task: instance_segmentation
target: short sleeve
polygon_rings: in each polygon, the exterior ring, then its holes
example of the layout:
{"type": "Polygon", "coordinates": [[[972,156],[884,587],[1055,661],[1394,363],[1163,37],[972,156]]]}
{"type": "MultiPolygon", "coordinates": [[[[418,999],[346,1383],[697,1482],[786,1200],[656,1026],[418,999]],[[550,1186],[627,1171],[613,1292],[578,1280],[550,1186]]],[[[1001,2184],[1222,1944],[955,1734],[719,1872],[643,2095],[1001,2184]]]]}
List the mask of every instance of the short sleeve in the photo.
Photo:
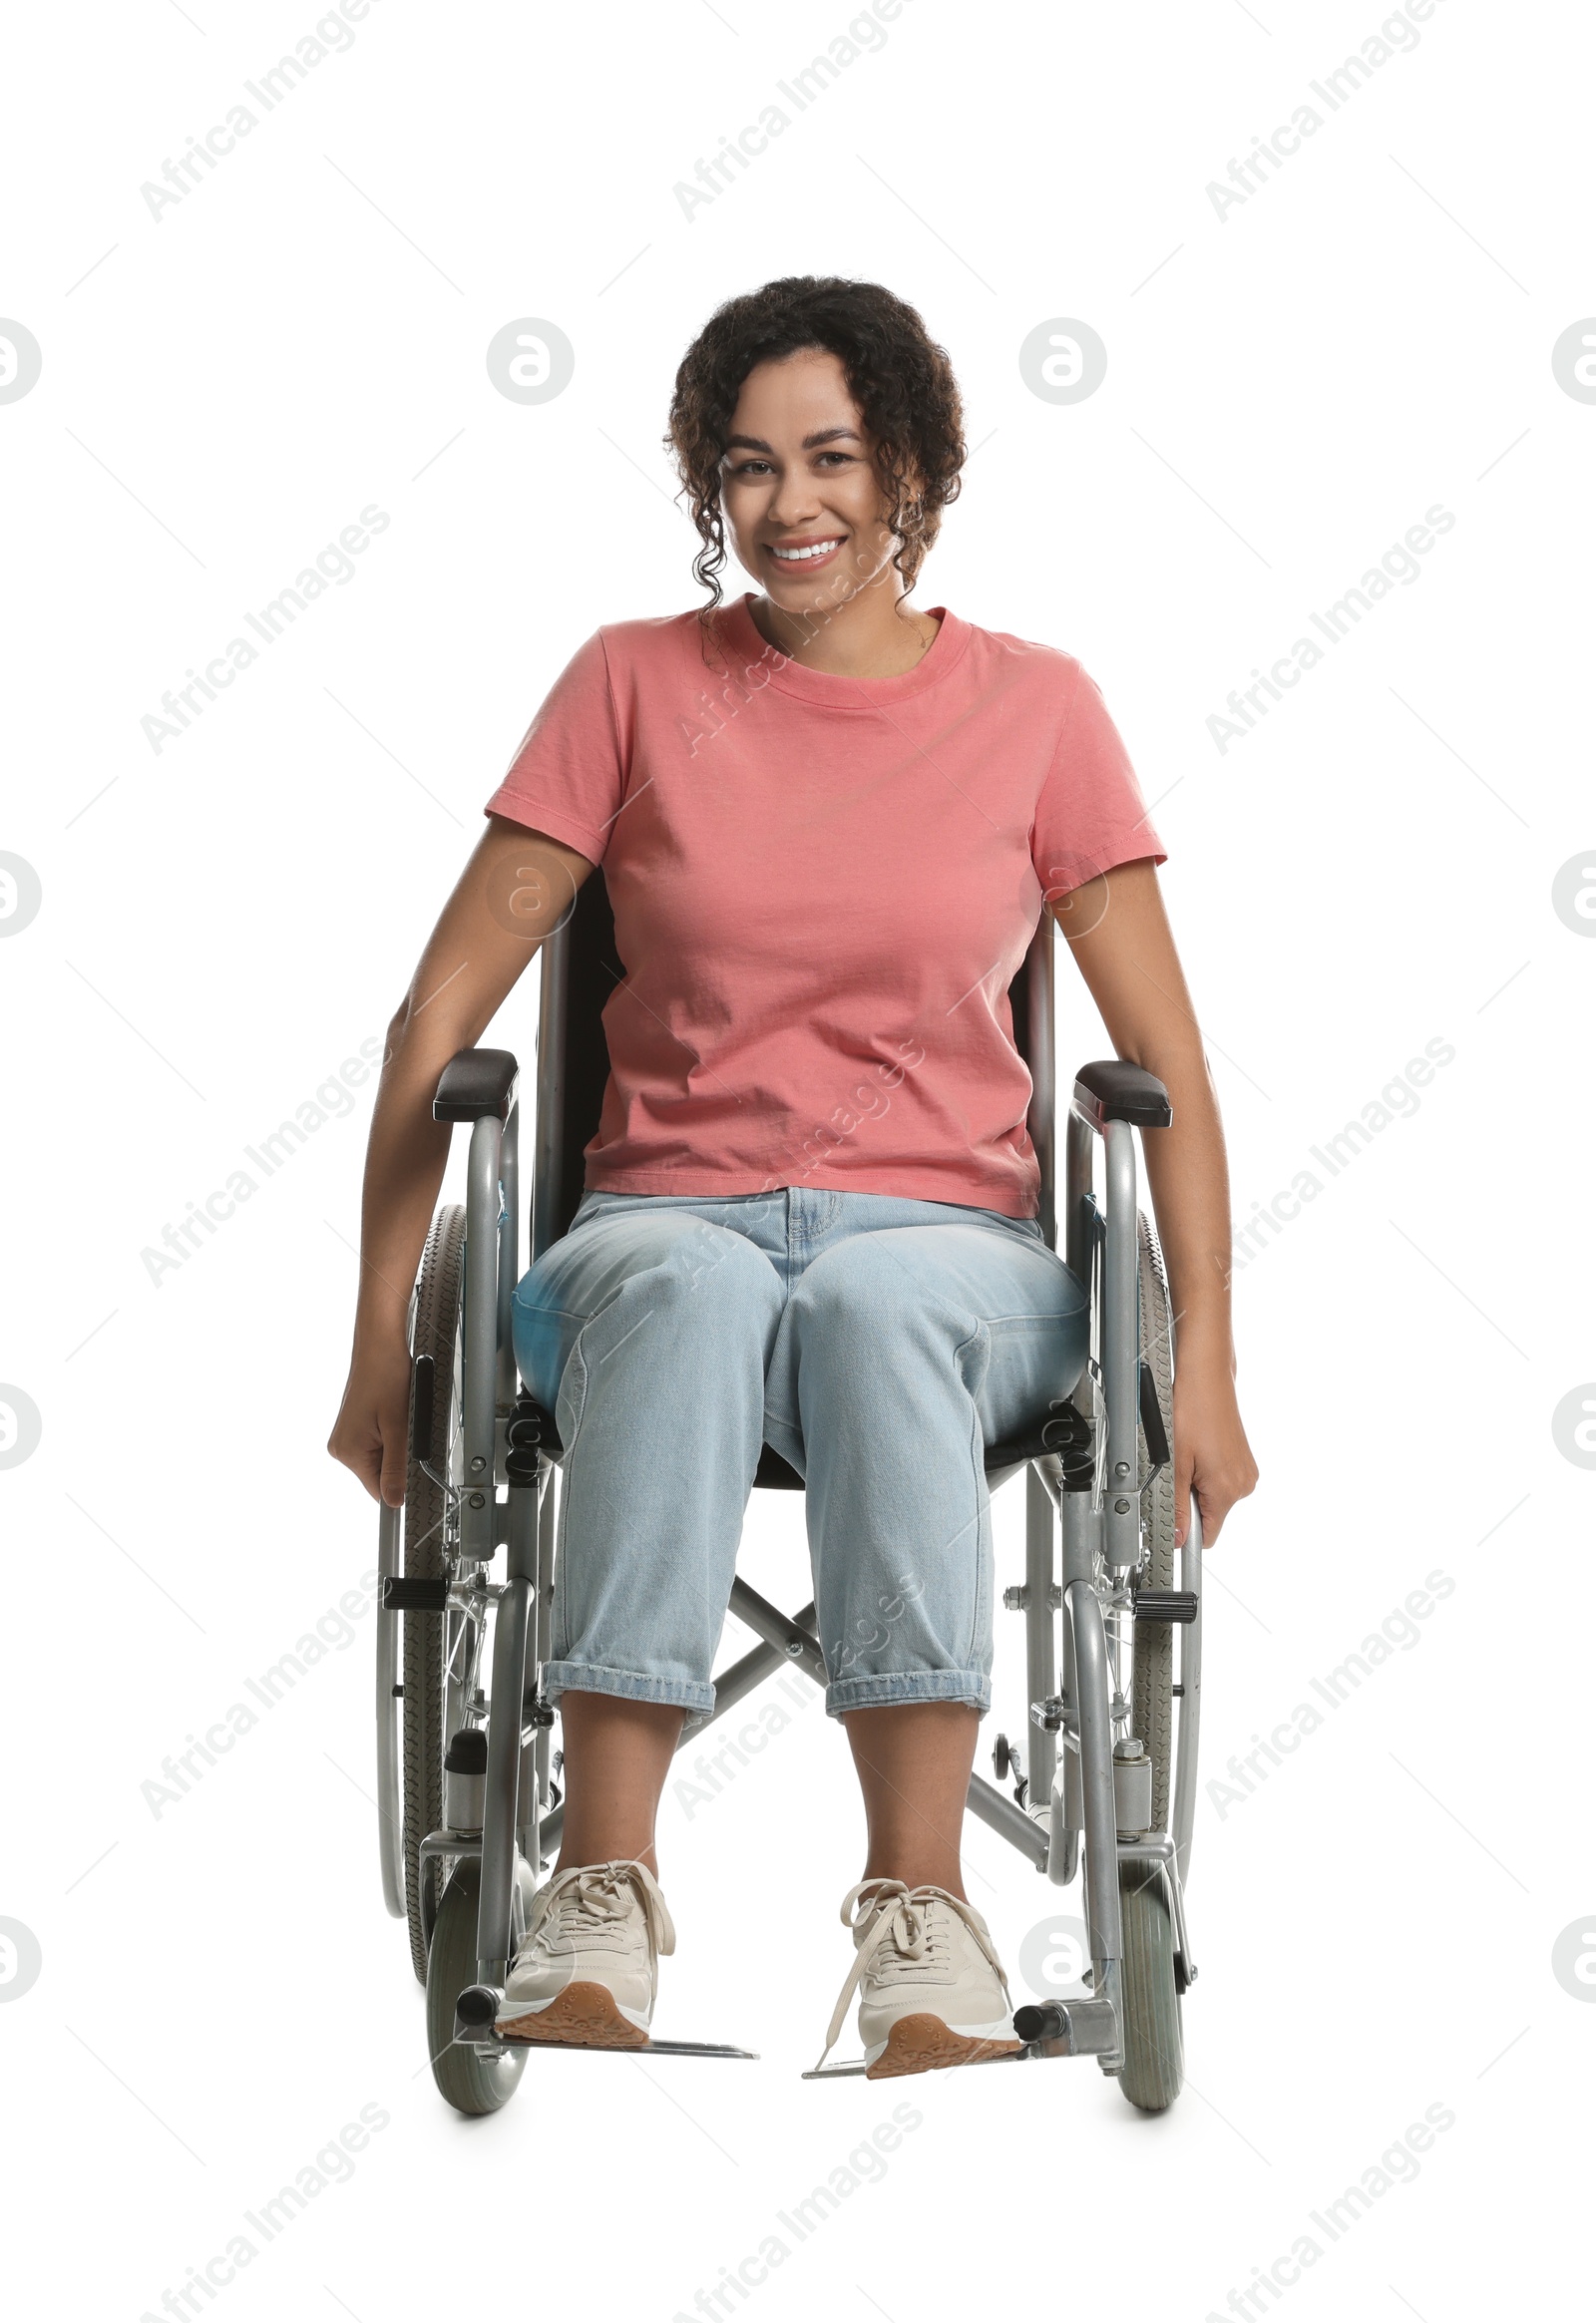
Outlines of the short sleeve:
{"type": "Polygon", "coordinates": [[[602,635],[597,631],[577,651],[544,699],[502,782],[483,810],[543,832],[587,857],[596,866],[602,864],[613,822],[624,801],[624,773],[602,635]]]}
{"type": "Polygon", "coordinates": [[[1031,856],[1036,875],[1048,900],[1071,891],[1120,863],[1149,858],[1160,864],[1168,858],[1151,823],[1129,755],[1095,682],[1077,661],[1073,696],[1037,803],[1031,834],[1031,856]]]}

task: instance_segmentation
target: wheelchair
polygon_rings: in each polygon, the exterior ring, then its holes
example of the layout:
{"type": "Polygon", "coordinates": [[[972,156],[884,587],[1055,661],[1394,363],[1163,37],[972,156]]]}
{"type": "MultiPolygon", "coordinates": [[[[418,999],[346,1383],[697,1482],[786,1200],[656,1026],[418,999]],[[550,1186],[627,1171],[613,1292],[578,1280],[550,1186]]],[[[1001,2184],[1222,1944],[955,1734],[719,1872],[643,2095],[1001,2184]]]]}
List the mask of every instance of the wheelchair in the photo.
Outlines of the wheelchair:
{"type": "MultiPolygon", "coordinates": [[[[1195,1504],[1177,1578],[1171,1452],[1175,1333],[1157,1236],[1138,1206],[1135,1131],[1169,1125],[1168,1094],[1152,1075],[1120,1059],[1083,1065],[1074,1082],[1064,1131],[1062,1253],[1090,1296],[1086,1368],[1029,1437],[986,1446],[989,1490],[1026,1473],[1025,1577],[1003,1599],[1024,1616],[1027,1714],[1022,1742],[996,1736],[996,1784],[974,1774],[966,1807],[1056,1886],[1082,1875],[1090,1959],[1083,1994],[1016,2008],[1018,2048],[993,2064],[1091,2056],[1138,2110],[1160,2113],[1179,2095],[1183,2070],[1181,2001],[1196,1975],[1183,1910],[1196,1793],[1201,1652],[1201,1536],[1195,1504]],[[1101,1147],[1103,1202],[1092,1189],[1101,1147]]],[[[517,1058],[480,1047],[455,1055],[437,1085],[434,1117],[471,1125],[466,1203],[439,1208],[427,1240],[409,1313],[412,1382],[405,1500],[380,1518],[376,1694],[380,1867],[387,1911],[407,1921],[413,1967],[424,1987],[431,2068],[442,2098],[464,2115],[491,2114],[514,2094],[533,2044],[502,2038],[494,2020],[535,1892],[557,1848],[562,1819],[555,1714],[539,1684],[549,1653],[561,1446],[555,1419],[520,1385],[511,1341],[511,1298],[520,1275],[517,1058]]],[[[609,1067],[600,1009],[623,975],[601,871],[589,879],[542,950],[530,1235],[535,1259],[571,1227],[609,1067]]],[[[1033,1079],[1027,1125],[1040,1168],[1040,1224],[1055,1249],[1054,923],[1046,912],[1008,993],[1016,1043],[1033,1079]]],[[[760,1642],[715,1678],[715,1720],[787,1664],[827,1684],[813,1602],[789,1617],[737,1577],[728,1608],[760,1642]]],[[[798,1473],[766,1444],[755,1488],[802,1490],[798,1473]]],[[[650,2038],[644,2053],[747,2057],[736,2047],[650,2038]]],[[[866,2071],[844,2062],[803,2077],[827,2079],[866,2071]]]]}

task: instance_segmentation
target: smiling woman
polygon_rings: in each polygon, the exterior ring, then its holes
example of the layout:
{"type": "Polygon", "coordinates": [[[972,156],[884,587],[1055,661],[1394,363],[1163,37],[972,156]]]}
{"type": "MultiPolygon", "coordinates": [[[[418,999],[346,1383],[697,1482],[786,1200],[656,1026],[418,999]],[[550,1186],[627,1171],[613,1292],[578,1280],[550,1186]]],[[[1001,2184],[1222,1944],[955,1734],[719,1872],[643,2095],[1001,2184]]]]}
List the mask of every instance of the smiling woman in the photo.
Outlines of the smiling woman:
{"type": "Polygon", "coordinates": [[[1101,692],[1071,654],[908,601],[961,481],[964,413],[950,361],[913,308],[875,284],[795,276],[728,302],[679,364],[668,435],[698,535],[702,608],[602,626],[572,655],[487,804],[488,826],[395,1016],[371,1134],[354,1361],[330,1448],[393,1506],[404,1497],[409,1362],[404,1314],[448,1148],[430,1107],[444,1065],[479,1038],[538,946],[494,901],[514,886],[562,905],[598,869],[624,973],[602,1010],[610,1073],[574,1223],[542,1251],[511,1305],[517,1369],[564,1446],[552,1638],[541,1690],[561,1711],[567,1783],[559,1865],[538,1895],[497,2015],[509,2039],[640,2046],[674,1934],[655,1875],[655,1809],[686,1720],[706,1716],[747,1499],[767,1443],[803,1479],[828,1712],[845,1723],[867,1808],[868,1859],[842,1907],[857,1949],[831,2038],[853,1993],[873,2078],[979,2061],[1019,2047],[993,1936],[963,1890],[960,1847],[978,1725],[991,1700],[993,1547],[984,1449],[1037,1428],[1081,1376],[1087,1293],[1040,1225],[1028,1077],[1007,1000],[1045,907],[1061,925],[1119,1054],[1164,1082],[1175,1123],[1146,1138],[1146,1161],[1182,1336],[1174,1408],[1177,1527],[1197,1492],[1208,1542],[1257,1475],[1236,1408],[1228,1313],[1229,1208],[1218,1109],[1154,875],[1164,853],[1101,692]],[[756,587],[722,603],[727,541],[756,587]]]}

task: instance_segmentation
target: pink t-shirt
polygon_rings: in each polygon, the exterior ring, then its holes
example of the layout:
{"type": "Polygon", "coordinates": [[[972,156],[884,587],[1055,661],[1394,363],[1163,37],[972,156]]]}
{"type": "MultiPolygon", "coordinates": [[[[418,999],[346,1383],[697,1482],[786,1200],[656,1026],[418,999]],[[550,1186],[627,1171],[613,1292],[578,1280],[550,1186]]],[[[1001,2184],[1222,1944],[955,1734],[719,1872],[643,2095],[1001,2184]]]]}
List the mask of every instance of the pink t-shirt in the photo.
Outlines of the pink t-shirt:
{"type": "Polygon", "coordinates": [[[602,1010],[612,1070],[585,1170],[590,1190],[723,1196],[801,1185],[983,1206],[1016,1218],[1036,1215],[1040,1178],[1025,1120],[1031,1081],[1013,1043],[1007,990],[1036,927],[1043,902],[1126,860],[1164,858],[1125,749],[1093,680],[1069,654],[971,624],[943,607],[937,638],[910,672],[866,681],[814,670],[765,643],[743,597],[722,609],[707,665],[695,613],[603,625],[582,646],[552,688],[487,810],[543,832],[603,867],[625,976],[602,1010]]]}

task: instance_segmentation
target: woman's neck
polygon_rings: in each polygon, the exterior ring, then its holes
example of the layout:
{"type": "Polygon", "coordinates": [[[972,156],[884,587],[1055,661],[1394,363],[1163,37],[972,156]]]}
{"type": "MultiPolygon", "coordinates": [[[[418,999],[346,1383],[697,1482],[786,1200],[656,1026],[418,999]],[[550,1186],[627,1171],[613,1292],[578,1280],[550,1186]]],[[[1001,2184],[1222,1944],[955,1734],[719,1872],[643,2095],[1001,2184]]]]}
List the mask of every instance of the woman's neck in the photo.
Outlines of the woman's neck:
{"type": "Polygon", "coordinates": [[[915,667],[936,640],[941,623],[908,605],[895,570],[889,578],[900,585],[890,589],[887,575],[834,605],[823,603],[796,613],[782,609],[761,593],[748,594],[748,613],[766,641],[803,666],[827,673],[866,679],[901,675],[915,667]]]}

